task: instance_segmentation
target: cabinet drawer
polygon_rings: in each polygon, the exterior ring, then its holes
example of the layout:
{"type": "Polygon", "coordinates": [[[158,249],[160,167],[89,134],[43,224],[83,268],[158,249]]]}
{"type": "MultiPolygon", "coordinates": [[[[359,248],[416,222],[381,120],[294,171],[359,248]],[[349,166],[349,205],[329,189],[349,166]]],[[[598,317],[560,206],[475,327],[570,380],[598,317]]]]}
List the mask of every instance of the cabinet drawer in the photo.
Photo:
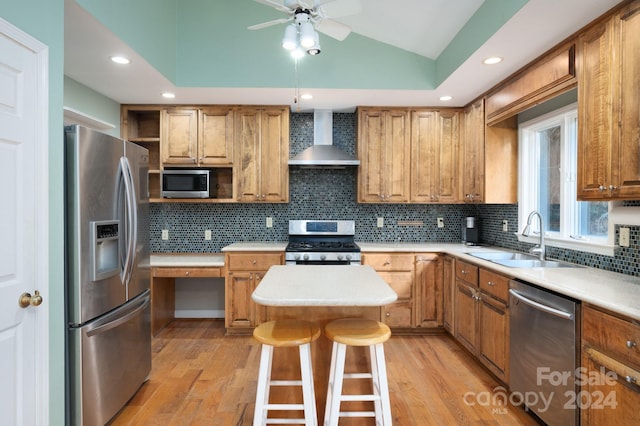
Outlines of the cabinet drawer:
{"type": "Polygon", "coordinates": [[[362,255],[363,261],[364,264],[372,266],[377,271],[411,271],[413,268],[413,255],[405,254],[390,254],[386,253],[374,254],[367,253],[362,255]]]}
{"type": "Polygon", "coordinates": [[[464,281],[470,284],[477,286],[478,284],[478,267],[474,265],[459,260],[455,262],[456,278],[464,281]]]}
{"type": "Polygon", "coordinates": [[[617,355],[621,357],[621,360],[628,361],[640,367],[640,324],[630,322],[587,306],[583,308],[583,340],[587,342],[591,346],[599,347],[603,352],[617,355]]]}
{"type": "Polygon", "coordinates": [[[222,277],[221,269],[223,268],[215,267],[211,268],[207,267],[176,268],[170,268],[165,267],[161,268],[152,268],[152,275],[155,277],[176,277],[174,278],[183,277],[222,277]]]}
{"type": "Polygon", "coordinates": [[[228,255],[227,258],[227,270],[245,270],[249,271],[254,270],[267,270],[270,266],[282,264],[283,258],[283,253],[263,252],[259,253],[255,252],[250,253],[243,253],[228,255]]]}
{"type": "Polygon", "coordinates": [[[480,289],[505,302],[508,300],[508,287],[509,279],[506,277],[501,275],[484,269],[479,269],[479,285],[480,289]]]}
{"type": "Polygon", "coordinates": [[[378,273],[389,285],[398,295],[398,300],[412,299],[413,275],[411,272],[383,272],[378,273]]]}

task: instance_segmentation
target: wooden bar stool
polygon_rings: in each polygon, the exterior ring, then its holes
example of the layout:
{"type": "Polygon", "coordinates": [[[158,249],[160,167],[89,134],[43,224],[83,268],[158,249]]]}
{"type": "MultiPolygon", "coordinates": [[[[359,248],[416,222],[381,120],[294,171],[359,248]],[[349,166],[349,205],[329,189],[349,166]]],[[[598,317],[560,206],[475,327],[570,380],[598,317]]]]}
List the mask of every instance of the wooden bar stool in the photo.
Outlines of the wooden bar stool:
{"type": "Polygon", "coordinates": [[[255,426],[275,423],[280,424],[294,424],[317,425],[317,417],[311,360],[310,343],[320,337],[320,328],[309,321],[290,319],[265,322],[254,329],[253,336],[262,346],[253,425],[255,426]],[[299,349],[301,372],[301,380],[271,380],[271,372],[274,347],[292,347],[297,345],[299,349]],[[269,392],[271,386],[302,386],[303,404],[269,404],[269,392]],[[294,418],[282,419],[268,418],[268,410],[283,410],[304,411],[304,418],[294,418]]]}
{"type": "Polygon", "coordinates": [[[377,321],[365,319],[348,318],[335,320],[327,324],[325,328],[325,336],[333,341],[332,357],[331,361],[325,413],[325,426],[337,426],[340,417],[376,417],[376,425],[387,426],[392,425],[391,412],[383,344],[391,335],[391,331],[387,325],[377,321]],[[347,346],[368,346],[370,354],[370,373],[344,373],[347,346]],[[342,395],[343,379],[362,379],[370,378],[372,382],[373,393],[368,395],[342,395]],[[340,405],[341,401],[374,401],[374,412],[368,411],[340,411],[340,405]]]}

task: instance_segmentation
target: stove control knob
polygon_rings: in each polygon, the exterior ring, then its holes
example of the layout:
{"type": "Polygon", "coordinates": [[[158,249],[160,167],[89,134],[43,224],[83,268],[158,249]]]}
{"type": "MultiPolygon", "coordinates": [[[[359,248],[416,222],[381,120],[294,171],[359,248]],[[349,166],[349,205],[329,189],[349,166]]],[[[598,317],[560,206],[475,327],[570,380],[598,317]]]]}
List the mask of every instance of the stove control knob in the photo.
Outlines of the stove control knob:
{"type": "Polygon", "coordinates": [[[351,254],[347,254],[346,257],[346,259],[350,261],[352,259],[352,255],[351,254]]]}
{"type": "Polygon", "coordinates": [[[343,258],[343,256],[342,255],[338,255],[337,258],[340,262],[343,258]]]}
{"type": "Polygon", "coordinates": [[[294,258],[296,261],[299,260],[300,260],[300,254],[296,254],[295,253],[294,258]]]}
{"type": "Polygon", "coordinates": [[[320,256],[320,258],[322,261],[326,260],[326,254],[325,256],[324,254],[320,256]]]}
{"type": "Polygon", "coordinates": [[[304,254],[303,259],[305,260],[309,260],[309,256],[308,254],[304,254]]]}

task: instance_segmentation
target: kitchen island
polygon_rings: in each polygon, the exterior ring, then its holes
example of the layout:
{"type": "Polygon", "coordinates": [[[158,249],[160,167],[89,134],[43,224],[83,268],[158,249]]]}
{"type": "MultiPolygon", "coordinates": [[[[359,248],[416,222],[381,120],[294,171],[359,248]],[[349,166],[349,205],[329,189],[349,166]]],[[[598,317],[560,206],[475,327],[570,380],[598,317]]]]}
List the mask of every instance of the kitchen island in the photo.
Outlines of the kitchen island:
{"type": "MultiPolygon", "coordinates": [[[[266,306],[268,319],[298,318],[313,321],[322,327],[331,320],[348,317],[356,317],[380,320],[380,306],[392,303],[397,299],[397,295],[385,281],[370,266],[322,265],[306,265],[284,266],[271,266],[253,293],[252,298],[256,303],[266,306]]],[[[312,355],[317,409],[320,425],[323,421],[331,354],[331,343],[323,334],[312,346],[312,355]]],[[[297,361],[297,348],[278,348],[274,359],[273,377],[294,377],[298,370],[297,361]]],[[[350,347],[345,371],[365,371],[368,365],[368,353],[365,347],[350,347]]],[[[279,388],[272,391],[272,402],[294,401],[299,390],[294,388],[279,388]]],[[[346,393],[369,393],[366,381],[359,380],[345,385],[346,393]]],[[[366,405],[354,405],[355,409],[365,409],[366,405]]]]}

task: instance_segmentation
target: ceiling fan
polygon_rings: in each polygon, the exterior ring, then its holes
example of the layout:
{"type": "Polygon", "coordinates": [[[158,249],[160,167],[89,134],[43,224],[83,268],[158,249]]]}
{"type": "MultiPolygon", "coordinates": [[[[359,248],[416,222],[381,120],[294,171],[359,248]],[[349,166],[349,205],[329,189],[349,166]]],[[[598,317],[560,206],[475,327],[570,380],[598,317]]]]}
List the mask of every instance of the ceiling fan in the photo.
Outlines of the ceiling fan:
{"type": "Polygon", "coordinates": [[[337,17],[348,16],[358,13],[361,9],[360,0],[284,0],[280,2],[273,0],[255,0],[256,2],[267,5],[287,14],[288,16],[247,27],[251,30],[256,30],[288,22],[293,22],[286,27],[282,43],[284,48],[293,52],[303,49],[309,54],[316,55],[320,53],[320,45],[317,31],[342,42],[350,34],[351,30],[349,26],[336,21],[328,16],[337,17]]]}

